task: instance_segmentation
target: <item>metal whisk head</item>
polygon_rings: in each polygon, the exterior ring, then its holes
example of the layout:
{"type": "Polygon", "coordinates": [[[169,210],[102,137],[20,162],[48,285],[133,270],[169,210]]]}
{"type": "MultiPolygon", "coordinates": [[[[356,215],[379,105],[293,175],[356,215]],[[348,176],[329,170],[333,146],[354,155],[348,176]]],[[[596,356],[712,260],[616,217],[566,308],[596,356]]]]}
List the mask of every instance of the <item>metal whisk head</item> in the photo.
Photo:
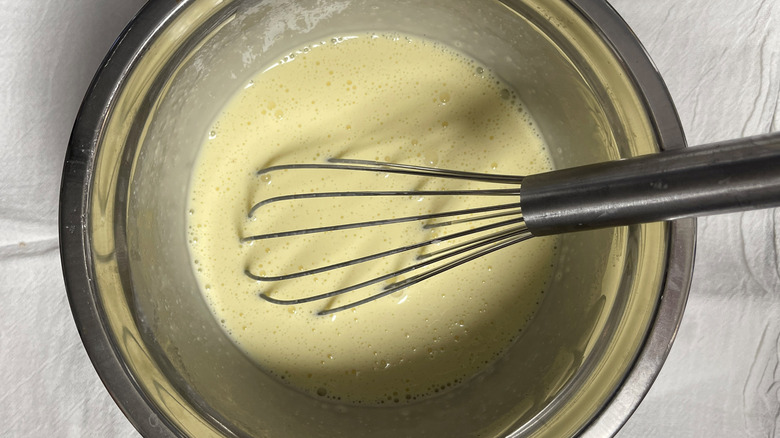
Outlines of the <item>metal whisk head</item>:
{"type": "MultiPolygon", "coordinates": [[[[329,299],[386,281],[380,290],[360,299],[323,310],[319,314],[330,314],[361,305],[401,290],[468,262],[532,237],[734,211],[780,206],[780,134],[760,136],[559,170],[529,176],[495,175],[362,160],[332,159],[327,163],[282,165],[258,171],[260,178],[277,171],[307,169],[410,175],[429,180],[462,180],[472,182],[505,184],[511,188],[464,190],[353,191],[313,192],[271,197],[252,206],[249,212],[250,218],[259,216],[264,208],[286,201],[354,197],[380,199],[396,197],[486,197],[509,196],[513,202],[500,203],[490,200],[487,205],[474,208],[436,209],[426,213],[253,235],[241,238],[242,243],[394,224],[420,222],[422,229],[431,230],[454,226],[460,229],[450,233],[347,260],[293,273],[271,276],[246,270],[246,276],[261,282],[281,282],[345,268],[415,250],[421,251],[413,262],[389,272],[331,291],[293,299],[279,299],[264,290],[259,297],[276,304],[291,305],[329,299]]],[[[377,205],[378,214],[393,213],[386,205],[377,205]]]]}
{"type": "Polygon", "coordinates": [[[513,202],[444,211],[437,211],[416,215],[344,223],[250,235],[241,238],[242,243],[285,238],[359,228],[377,227],[406,222],[420,222],[422,229],[431,230],[469,222],[470,228],[419,242],[313,268],[279,275],[267,275],[244,270],[247,276],[259,282],[280,282],[351,267],[409,251],[436,248],[417,255],[414,263],[370,279],[333,290],[293,299],[277,299],[264,290],[259,295],[263,300],[280,305],[293,305],[328,299],[384,282],[388,282],[369,296],[339,306],[321,310],[320,315],[331,314],[365,304],[409,287],[475,259],[533,237],[524,224],[519,199],[519,188],[523,177],[512,175],[495,175],[372,161],[344,159],[331,159],[325,164],[292,164],[269,167],[256,172],[259,177],[285,170],[326,170],[409,175],[426,178],[442,178],[514,185],[510,188],[469,190],[342,191],[298,193],[272,197],[256,203],[249,209],[249,219],[262,215],[264,209],[278,203],[298,200],[355,197],[488,196],[514,197],[513,202]]]}

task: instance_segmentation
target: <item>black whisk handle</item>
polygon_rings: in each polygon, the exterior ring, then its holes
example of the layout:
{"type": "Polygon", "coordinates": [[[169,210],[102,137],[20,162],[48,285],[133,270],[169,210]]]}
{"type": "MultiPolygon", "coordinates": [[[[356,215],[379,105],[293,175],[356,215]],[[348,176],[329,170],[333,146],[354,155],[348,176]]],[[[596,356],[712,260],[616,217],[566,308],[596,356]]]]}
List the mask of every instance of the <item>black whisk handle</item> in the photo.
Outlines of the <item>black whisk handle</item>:
{"type": "Polygon", "coordinates": [[[523,181],[520,193],[522,213],[528,228],[534,235],[544,235],[689,217],[780,206],[780,133],[764,135],[681,149],[626,159],[554,171],[526,177],[523,181]]]}

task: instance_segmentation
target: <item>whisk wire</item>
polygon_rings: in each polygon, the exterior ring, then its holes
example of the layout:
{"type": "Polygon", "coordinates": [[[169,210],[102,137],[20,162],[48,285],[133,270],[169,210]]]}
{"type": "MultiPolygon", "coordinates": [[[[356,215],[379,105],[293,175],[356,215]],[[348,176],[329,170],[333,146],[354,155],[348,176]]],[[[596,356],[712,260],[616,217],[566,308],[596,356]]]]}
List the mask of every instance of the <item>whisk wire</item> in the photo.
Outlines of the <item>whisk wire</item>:
{"type": "Polygon", "coordinates": [[[322,198],[361,197],[391,197],[396,196],[401,197],[406,196],[410,197],[433,196],[461,196],[465,195],[472,196],[519,196],[519,189],[514,188],[512,189],[482,190],[476,190],[422,191],[418,190],[404,191],[357,191],[325,192],[307,193],[287,195],[269,198],[259,202],[253,205],[249,212],[248,217],[253,217],[256,211],[262,207],[274,203],[285,201],[322,198]]]}
{"type": "Polygon", "coordinates": [[[246,242],[276,238],[343,230],[379,226],[409,222],[418,221],[471,214],[475,214],[499,210],[512,209],[516,209],[520,207],[520,202],[466,209],[404,217],[343,224],[311,228],[286,231],[248,236],[241,238],[241,242],[246,242]]]}
{"type": "Polygon", "coordinates": [[[490,174],[461,171],[431,167],[366,160],[330,158],[327,163],[308,163],[286,164],[271,166],[260,170],[255,174],[259,176],[282,170],[302,170],[306,169],[381,172],[416,176],[446,178],[496,183],[515,184],[521,184],[524,177],[517,175],[490,174]]]}
{"type": "MultiPolygon", "coordinates": [[[[498,237],[510,237],[519,232],[528,232],[526,225],[521,225],[505,231],[493,233],[489,235],[480,237],[444,248],[423,254],[417,255],[417,260],[421,260],[442,254],[455,251],[459,249],[473,244],[480,243],[484,244],[486,242],[498,237]]],[[[516,221],[508,221],[501,224],[512,224],[517,223],[516,221]]]]}
{"type": "MultiPolygon", "coordinates": [[[[522,222],[522,218],[515,219],[501,222],[459,232],[414,244],[400,247],[353,259],[313,269],[277,276],[263,276],[257,275],[246,269],[245,274],[254,280],[267,282],[274,281],[283,281],[326,272],[347,267],[412,250],[482,232],[515,224],[522,222]]],[[[455,245],[443,250],[436,251],[437,254],[452,250],[482,240],[496,236],[498,232],[479,239],[475,239],[458,245],[455,245]]],[[[429,253],[418,256],[418,260],[430,257],[434,253],[429,253]]],[[[528,231],[525,226],[518,228],[528,231]]],[[[515,231],[515,229],[509,231],[515,231]]]]}
{"type": "Polygon", "coordinates": [[[504,233],[489,240],[481,241],[450,254],[446,254],[432,258],[396,271],[373,278],[369,280],[330,292],[289,300],[276,299],[263,292],[259,293],[259,297],[271,303],[281,305],[294,305],[323,300],[334,297],[388,280],[442,261],[454,256],[477,250],[473,253],[466,255],[413,277],[390,284],[384,287],[382,291],[369,297],[340,306],[319,311],[317,315],[327,315],[359,306],[378,299],[418,283],[424,280],[461,265],[467,262],[514,244],[524,241],[533,237],[526,229],[519,229],[511,233],[504,233]]]}
{"type": "Polygon", "coordinates": [[[522,215],[522,211],[519,209],[506,212],[487,215],[476,217],[472,217],[441,222],[429,223],[423,226],[424,229],[432,229],[452,225],[470,222],[476,222],[489,219],[493,219],[503,217],[522,215]]]}
{"type": "MultiPolygon", "coordinates": [[[[519,231],[518,234],[525,233],[517,238],[508,240],[504,237],[501,238],[502,242],[485,247],[485,243],[480,243],[469,249],[465,249],[461,252],[465,252],[475,248],[483,248],[478,251],[460,258],[438,267],[417,275],[386,286],[382,292],[344,305],[319,311],[317,315],[328,315],[359,306],[379,299],[414,285],[439,274],[496,251],[532,238],[533,236],[526,231],[519,231]]],[[[440,260],[436,259],[430,262],[439,261],[440,260]]],[[[449,255],[443,257],[449,257],[449,255]]]]}

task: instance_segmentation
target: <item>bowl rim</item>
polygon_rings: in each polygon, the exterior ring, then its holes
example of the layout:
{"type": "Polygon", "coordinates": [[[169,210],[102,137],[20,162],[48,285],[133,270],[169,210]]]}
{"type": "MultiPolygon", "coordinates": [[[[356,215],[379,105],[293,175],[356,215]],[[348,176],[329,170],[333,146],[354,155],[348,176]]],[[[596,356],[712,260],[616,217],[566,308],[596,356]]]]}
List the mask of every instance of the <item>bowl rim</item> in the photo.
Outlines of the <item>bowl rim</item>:
{"type": "Polygon", "coordinates": [[[118,407],[142,436],[180,437],[185,435],[152,405],[138,385],[115,346],[115,341],[107,325],[92,268],[88,229],[88,214],[91,195],[90,191],[97,148],[111,108],[121,92],[122,85],[163,23],[175,18],[190,3],[173,0],[155,0],[146,3],[117,37],[95,74],[86,92],[74,123],[66,152],[60,189],[59,232],[61,262],[67,295],[78,331],[91,362],[103,384],[118,407]]]}
{"type": "MultiPolygon", "coordinates": [[[[88,230],[88,215],[96,150],[112,107],[134,66],[160,30],[196,0],[158,0],[147,2],[117,38],[96,73],[86,93],[74,124],[64,162],[60,191],[59,234],[62,269],[71,310],[83,344],[94,367],[107,390],[119,408],[138,431],[145,436],[174,437],[185,435],[147,399],[117,349],[106,320],[92,270],[88,230]]],[[[670,350],[681,321],[692,277],[696,235],[696,219],[683,219],[666,223],[669,239],[666,275],[653,322],[632,366],[607,404],[580,432],[583,436],[598,437],[615,435],[639,405],[657,376],[670,350]]],[[[644,102],[648,116],[662,150],[687,147],[682,126],[668,90],[660,74],[636,36],[613,8],[604,0],[563,0],[580,14],[613,50],[644,102]]]]}
{"type": "MultiPolygon", "coordinates": [[[[607,404],[579,433],[584,437],[595,437],[614,436],[628,420],[642,401],[657,377],[669,353],[680,325],[689,293],[695,257],[696,235],[696,218],[667,221],[668,244],[665,276],[654,319],[631,367],[607,404]]],[[[566,0],[574,6],[619,56],[620,62],[644,101],[645,108],[662,150],[673,150],[687,147],[684,131],[675,106],[661,74],[638,38],[614,8],[605,1],[593,0],[566,0]]]]}

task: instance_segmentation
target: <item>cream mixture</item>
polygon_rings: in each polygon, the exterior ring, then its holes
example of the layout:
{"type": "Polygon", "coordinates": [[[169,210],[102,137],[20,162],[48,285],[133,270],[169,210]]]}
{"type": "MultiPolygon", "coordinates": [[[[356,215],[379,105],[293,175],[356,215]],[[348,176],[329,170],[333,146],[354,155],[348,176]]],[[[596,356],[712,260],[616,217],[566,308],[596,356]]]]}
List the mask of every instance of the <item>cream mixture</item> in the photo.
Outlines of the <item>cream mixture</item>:
{"type": "Polygon", "coordinates": [[[537,238],[499,251],[371,303],[325,317],[315,312],[380,292],[382,284],[326,301],[290,306],[273,305],[257,297],[262,292],[279,299],[308,296],[337,289],[415,262],[420,250],[338,271],[282,282],[256,282],[244,274],[245,269],[259,275],[278,275],[308,269],[474,227],[466,223],[455,230],[423,230],[420,223],[242,243],[240,237],[298,228],[518,201],[514,199],[455,197],[356,198],[272,204],[248,218],[247,213],[254,203],[278,195],[300,192],[350,190],[430,190],[486,188],[482,183],[443,181],[368,172],[357,173],[316,170],[289,170],[258,176],[256,171],[277,164],[323,162],[330,157],[368,159],[489,173],[531,174],[552,168],[545,146],[534,124],[513,91],[475,61],[435,42],[401,35],[369,34],[339,37],[300,48],[256,76],[237,94],[214,124],[202,148],[192,180],[188,230],[192,262],[205,297],[229,336],[263,369],[312,396],[363,404],[407,403],[445,391],[479,373],[503,353],[534,315],[551,275],[556,238],[537,238]]]}

